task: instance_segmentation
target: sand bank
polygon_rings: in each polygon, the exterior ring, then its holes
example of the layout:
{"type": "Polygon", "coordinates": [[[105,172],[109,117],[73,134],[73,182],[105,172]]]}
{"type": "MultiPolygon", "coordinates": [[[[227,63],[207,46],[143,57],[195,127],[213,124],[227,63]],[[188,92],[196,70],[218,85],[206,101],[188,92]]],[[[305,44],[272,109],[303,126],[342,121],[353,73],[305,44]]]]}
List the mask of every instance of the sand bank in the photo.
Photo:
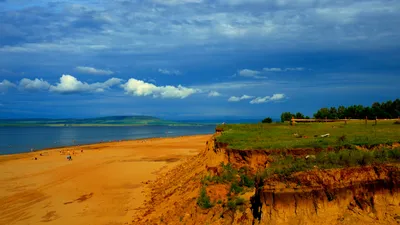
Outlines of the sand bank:
{"type": "Polygon", "coordinates": [[[111,225],[126,224],[130,222],[136,210],[142,206],[146,198],[144,191],[144,184],[148,181],[154,179],[158,173],[179,164],[181,160],[196,154],[205,147],[205,143],[212,135],[197,135],[184,137],[168,138],[157,138],[142,140],[100,143],[91,145],[67,147],[13,155],[6,155],[0,156],[0,224],[16,224],[21,225],[47,223],[45,224],[103,225],[111,225]],[[68,161],[62,151],[74,153],[72,161],[68,161]]]}

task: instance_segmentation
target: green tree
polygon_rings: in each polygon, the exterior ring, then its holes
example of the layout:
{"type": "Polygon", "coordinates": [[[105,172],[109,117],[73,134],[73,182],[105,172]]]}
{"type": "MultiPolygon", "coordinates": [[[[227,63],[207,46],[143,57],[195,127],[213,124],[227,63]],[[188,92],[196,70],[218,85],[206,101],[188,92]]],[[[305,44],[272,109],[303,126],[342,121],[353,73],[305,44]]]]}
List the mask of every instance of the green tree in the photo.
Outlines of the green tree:
{"type": "Polygon", "coordinates": [[[372,116],[374,117],[383,118],[384,116],[384,114],[382,110],[381,105],[379,102],[376,102],[372,104],[372,116]]]}
{"type": "Polygon", "coordinates": [[[293,118],[291,117],[294,116],[292,113],[288,112],[283,112],[281,115],[281,122],[289,121],[293,118]]]}
{"type": "Polygon", "coordinates": [[[343,106],[339,106],[337,112],[337,117],[341,119],[344,119],[345,115],[345,110],[347,109],[343,106]]]}
{"type": "Polygon", "coordinates": [[[330,113],[328,108],[321,108],[321,109],[317,111],[318,112],[314,114],[314,118],[319,119],[324,119],[324,118],[329,116],[330,114],[330,113]]]}
{"type": "Polygon", "coordinates": [[[354,118],[361,119],[365,118],[365,116],[363,116],[364,108],[362,105],[356,105],[355,108],[355,113],[354,118]]]}
{"type": "Polygon", "coordinates": [[[272,123],[272,119],[270,117],[266,117],[268,118],[263,119],[262,122],[263,123],[272,123]]]}
{"type": "Polygon", "coordinates": [[[372,108],[368,107],[365,107],[363,110],[362,114],[362,118],[368,117],[370,119],[374,118],[374,116],[372,112],[372,108]]]}
{"type": "Polygon", "coordinates": [[[295,115],[295,118],[298,119],[304,119],[305,118],[303,114],[299,112],[298,111],[295,115]]]}
{"type": "Polygon", "coordinates": [[[370,106],[365,107],[362,105],[352,105],[347,107],[339,106],[337,110],[335,107],[323,108],[319,109],[315,114],[314,112],[314,118],[320,119],[324,119],[326,117],[330,119],[340,118],[342,119],[346,117],[350,119],[363,119],[367,116],[369,118],[376,118],[374,117],[383,118],[396,118],[400,116],[400,98],[393,101],[390,100],[386,102],[378,103],[380,102],[375,102],[370,106]]]}
{"type": "Polygon", "coordinates": [[[328,119],[336,119],[338,116],[337,109],[334,107],[330,107],[328,117],[327,115],[328,119]]]}
{"type": "Polygon", "coordinates": [[[394,113],[394,118],[398,118],[400,115],[400,99],[396,99],[393,103],[394,113]]]}

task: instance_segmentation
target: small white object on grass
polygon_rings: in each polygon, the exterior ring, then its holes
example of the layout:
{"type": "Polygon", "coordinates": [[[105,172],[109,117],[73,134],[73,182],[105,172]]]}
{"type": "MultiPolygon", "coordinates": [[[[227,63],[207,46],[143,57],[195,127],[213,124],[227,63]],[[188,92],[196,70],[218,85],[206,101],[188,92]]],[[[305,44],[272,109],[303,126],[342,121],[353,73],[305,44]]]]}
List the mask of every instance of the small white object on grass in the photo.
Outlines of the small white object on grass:
{"type": "Polygon", "coordinates": [[[329,133],[321,135],[322,138],[327,137],[329,137],[331,135],[329,133]]]}
{"type": "Polygon", "coordinates": [[[304,158],[308,160],[309,159],[316,159],[316,156],[314,155],[308,155],[304,158]]]}

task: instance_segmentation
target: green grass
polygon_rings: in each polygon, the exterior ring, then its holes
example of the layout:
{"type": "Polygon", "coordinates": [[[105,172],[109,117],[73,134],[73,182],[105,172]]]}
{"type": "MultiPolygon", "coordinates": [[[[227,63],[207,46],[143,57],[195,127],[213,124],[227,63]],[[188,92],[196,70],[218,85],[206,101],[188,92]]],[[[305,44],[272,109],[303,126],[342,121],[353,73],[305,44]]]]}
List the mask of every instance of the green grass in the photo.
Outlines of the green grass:
{"type": "Polygon", "coordinates": [[[222,171],[220,175],[216,176],[207,175],[202,179],[202,183],[204,184],[213,183],[217,183],[221,184],[225,183],[231,183],[237,180],[237,176],[239,172],[237,169],[233,168],[231,164],[226,164],[226,165],[222,162],[220,165],[222,169],[222,171]]]}
{"type": "MultiPolygon", "coordinates": [[[[223,207],[227,207],[231,210],[236,210],[238,206],[242,206],[244,203],[244,199],[237,196],[243,194],[248,191],[253,189],[255,184],[255,176],[251,174],[248,168],[244,167],[237,169],[233,167],[230,163],[227,164],[221,163],[220,166],[222,169],[221,174],[214,176],[210,175],[206,175],[202,180],[203,187],[198,198],[198,205],[204,209],[204,205],[208,205],[211,204],[207,198],[205,190],[205,186],[216,184],[225,184],[229,185],[229,190],[227,194],[227,204],[223,207]]],[[[217,204],[222,204],[223,202],[221,199],[217,201],[217,204]]]]}
{"type": "Polygon", "coordinates": [[[224,130],[221,136],[217,137],[217,142],[226,143],[230,149],[247,150],[264,149],[262,150],[275,149],[313,148],[320,148],[350,146],[358,145],[359,146],[371,146],[381,144],[390,144],[400,142],[400,126],[394,124],[394,121],[378,121],[378,124],[375,126],[373,121],[369,121],[366,126],[363,119],[358,121],[348,121],[346,126],[344,122],[322,123],[299,123],[292,127],[286,123],[266,124],[252,124],[220,125],[224,130]],[[330,133],[330,137],[322,138],[319,135],[330,133]],[[298,133],[298,136],[293,135],[298,133]]]}
{"type": "Polygon", "coordinates": [[[336,152],[332,151],[322,151],[313,158],[306,159],[304,158],[296,158],[290,155],[288,156],[281,156],[277,155],[273,157],[274,159],[269,168],[265,169],[261,175],[262,179],[267,179],[272,176],[276,175],[281,179],[289,178],[293,173],[303,171],[311,170],[315,168],[322,169],[342,168],[364,166],[375,164],[389,163],[393,162],[396,163],[400,162],[400,148],[396,148],[392,149],[383,149],[367,151],[354,149],[352,150],[341,150],[336,152]]]}
{"type": "Polygon", "coordinates": [[[200,194],[198,199],[197,200],[197,205],[203,209],[208,209],[213,207],[214,205],[212,202],[211,204],[210,197],[207,195],[206,188],[203,186],[200,191],[200,194]]]}
{"type": "Polygon", "coordinates": [[[236,197],[232,198],[229,198],[227,204],[228,209],[235,211],[237,210],[238,206],[242,206],[245,202],[245,199],[244,199],[240,197],[236,197]]]}

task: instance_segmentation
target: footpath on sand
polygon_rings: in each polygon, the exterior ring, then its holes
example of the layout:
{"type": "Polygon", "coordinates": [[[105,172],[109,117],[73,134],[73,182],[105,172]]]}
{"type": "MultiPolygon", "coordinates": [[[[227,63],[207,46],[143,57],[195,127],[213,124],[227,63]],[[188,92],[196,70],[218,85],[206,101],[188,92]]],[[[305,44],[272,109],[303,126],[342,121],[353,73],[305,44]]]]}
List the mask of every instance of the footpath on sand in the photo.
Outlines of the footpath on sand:
{"type": "Polygon", "coordinates": [[[86,224],[125,224],[131,220],[136,210],[142,206],[145,200],[144,184],[154,179],[158,173],[175,166],[183,159],[196,154],[202,150],[211,135],[198,135],[172,138],[156,138],[144,140],[127,141],[68,147],[13,155],[6,155],[0,156],[0,224],[16,225],[35,224],[46,222],[50,224],[86,224]],[[73,160],[66,159],[69,150],[73,160]]]}

